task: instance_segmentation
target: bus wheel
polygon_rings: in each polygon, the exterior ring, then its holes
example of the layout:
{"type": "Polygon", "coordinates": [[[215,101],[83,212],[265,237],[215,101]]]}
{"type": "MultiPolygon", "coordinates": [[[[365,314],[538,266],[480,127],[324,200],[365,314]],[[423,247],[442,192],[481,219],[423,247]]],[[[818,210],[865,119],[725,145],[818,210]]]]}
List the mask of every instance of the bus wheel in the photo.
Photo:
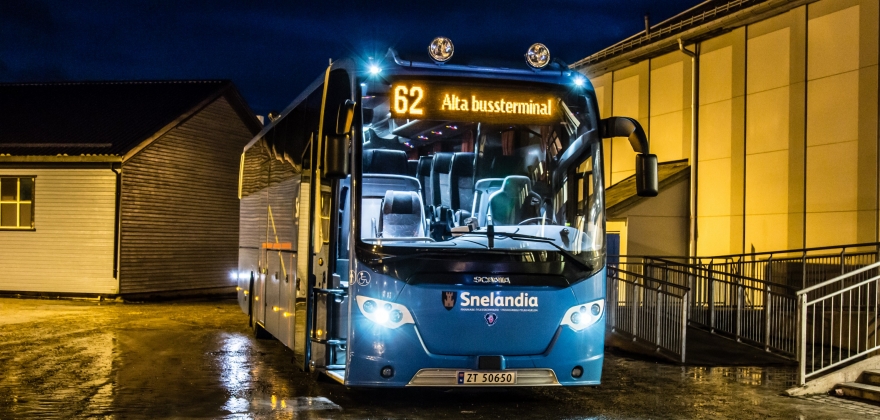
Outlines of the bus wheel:
{"type": "Polygon", "coordinates": [[[272,336],[262,325],[258,323],[254,323],[254,337],[258,339],[267,339],[272,338],[272,336]]]}

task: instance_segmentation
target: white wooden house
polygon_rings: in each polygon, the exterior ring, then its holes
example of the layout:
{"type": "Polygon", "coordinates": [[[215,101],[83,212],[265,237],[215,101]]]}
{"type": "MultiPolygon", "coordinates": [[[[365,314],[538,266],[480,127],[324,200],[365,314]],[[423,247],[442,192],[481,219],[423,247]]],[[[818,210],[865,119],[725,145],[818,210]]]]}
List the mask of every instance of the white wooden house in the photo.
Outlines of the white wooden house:
{"type": "Polygon", "coordinates": [[[241,149],[262,127],[230,81],[164,81],[160,82],[100,82],[37,84],[0,84],[0,294],[139,296],[223,293],[232,290],[237,262],[239,202],[236,194],[241,149]]]}

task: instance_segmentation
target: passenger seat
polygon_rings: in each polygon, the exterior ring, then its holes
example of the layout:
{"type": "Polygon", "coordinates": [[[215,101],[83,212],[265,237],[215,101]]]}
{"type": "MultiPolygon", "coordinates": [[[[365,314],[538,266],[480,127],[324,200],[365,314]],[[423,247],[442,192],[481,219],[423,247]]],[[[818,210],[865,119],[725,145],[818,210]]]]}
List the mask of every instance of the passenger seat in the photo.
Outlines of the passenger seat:
{"type": "Polygon", "coordinates": [[[501,189],[492,194],[489,198],[489,211],[492,216],[493,224],[498,225],[515,225],[527,219],[539,216],[539,209],[541,202],[541,197],[531,191],[531,180],[525,176],[517,176],[515,175],[506,177],[501,185],[501,189]]]}
{"type": "Polygon", "coordinates": [[[379,223],[379,230],[382,234],[383,238],[406,237],[424,237],[423,216],[423,212],[421,206],[421,201],[418,193],[410,191],[396,191],[390,190],[385,193],[382,206],[382,216],[379,223]]]}
{"type": "Polygon", "coordinates": [[[377,149],[369,149],[363,151],[362,161],[363,163],[362,172],[367,173],[382,174],[407,175],[407,156],[405,152],[397,150],[377,149]]]}

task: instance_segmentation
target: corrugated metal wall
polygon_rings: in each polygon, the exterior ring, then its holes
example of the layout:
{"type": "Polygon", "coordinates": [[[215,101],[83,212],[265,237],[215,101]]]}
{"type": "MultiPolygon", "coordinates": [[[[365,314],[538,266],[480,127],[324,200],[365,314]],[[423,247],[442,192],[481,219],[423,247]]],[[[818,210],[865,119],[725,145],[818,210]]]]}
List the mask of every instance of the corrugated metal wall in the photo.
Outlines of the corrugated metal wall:
{"type": "Polygon", "coordinates": [[[123,181],[120,271],[120,294],[129,294],[234,287],[239,237],[239,201],[237,197],[238,176],[241,150],[253,136],[225,99],[220,98],[184,123],[168,132],[123,165],[123,181]]]}
{"type": "Polygon", "coordinates": [[[0,176],[36,176],[34,203],[35,231],[18,231],[0,230],[0,291],[113,294],[117,293],[117,284],[113,274],[116,175],[107,165],[107,169],[88,169],[54,168],[40,169],[0,167],[0,176]]]}

